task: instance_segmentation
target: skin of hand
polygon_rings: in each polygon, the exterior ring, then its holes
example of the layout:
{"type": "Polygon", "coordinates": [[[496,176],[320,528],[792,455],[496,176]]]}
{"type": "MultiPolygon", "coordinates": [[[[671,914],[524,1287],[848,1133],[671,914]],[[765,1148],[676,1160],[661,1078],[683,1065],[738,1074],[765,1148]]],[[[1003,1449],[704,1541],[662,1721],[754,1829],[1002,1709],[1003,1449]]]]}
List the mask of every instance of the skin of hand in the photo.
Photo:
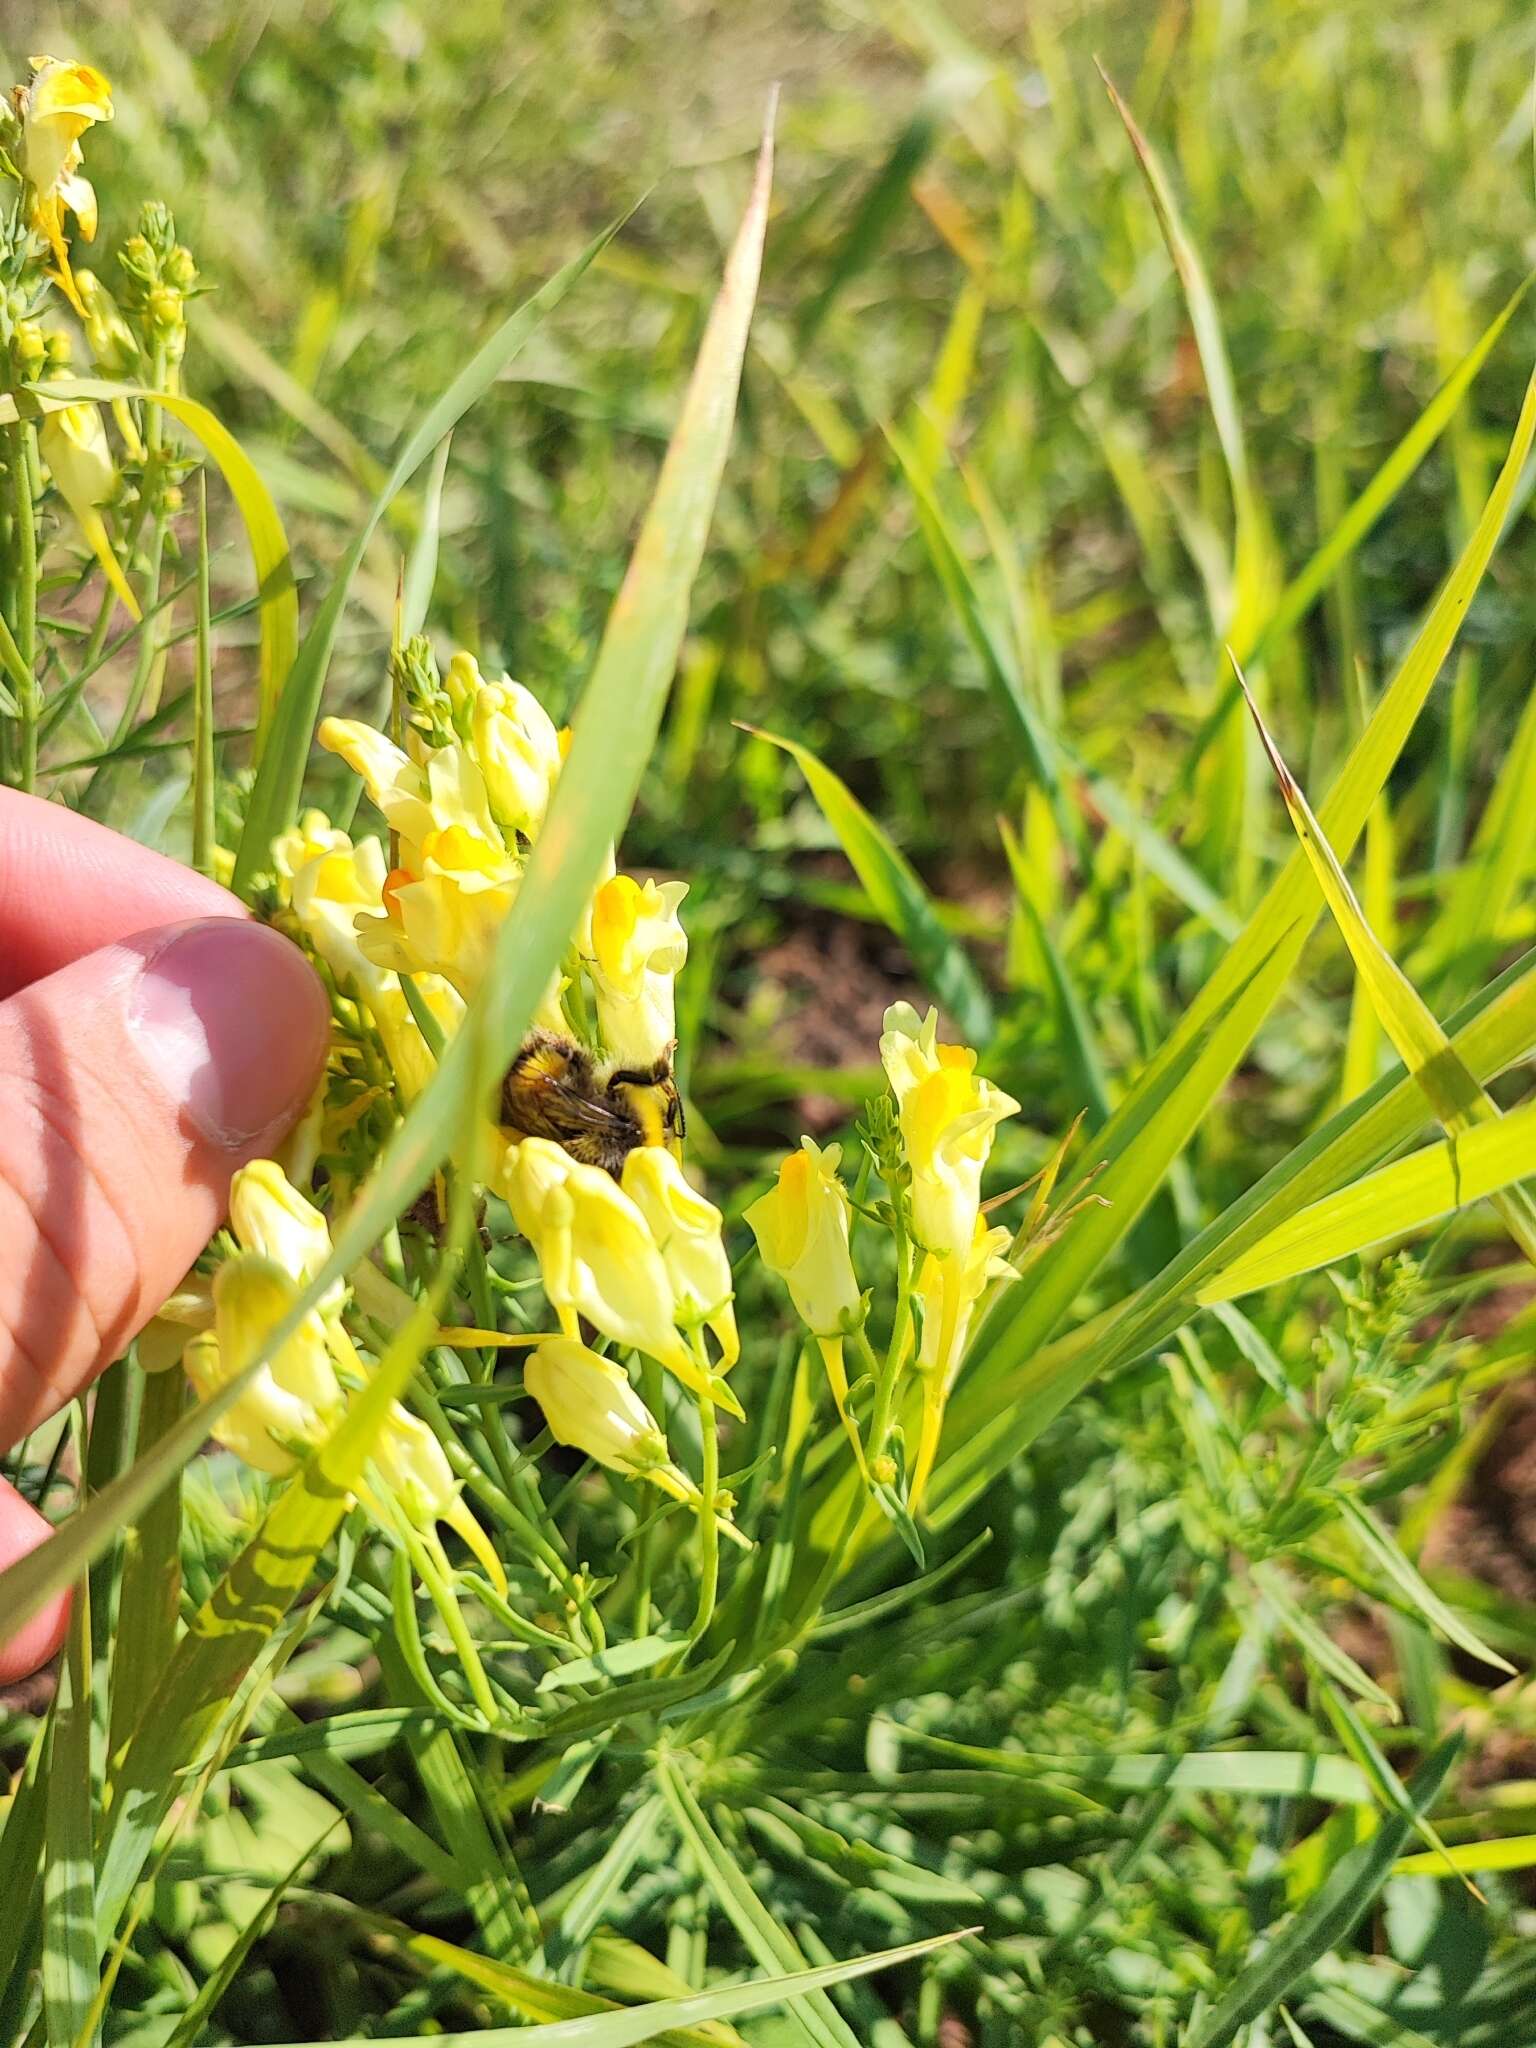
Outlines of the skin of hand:
{"type": "MultiPolygon", "coordinates": [[[[122,1350],[177,1285],[224,1215],[232,1172],[278,1146],[307,1104],[324,1062],[330,1018],[322,987],[296,947],[250,917],[220,886],[57,805],[0,788],[0,1452],[11,1447],[91,1382],[122,1350]]],[[[0,1648],[0,1684],[34,1671],[58,1649],[68,1619],[68,1599],[46,1605],[0,1648]]],[[[0,1482],[0,1569],[42,1542],[50,1527],[10,1486],[0,1482]]]]}

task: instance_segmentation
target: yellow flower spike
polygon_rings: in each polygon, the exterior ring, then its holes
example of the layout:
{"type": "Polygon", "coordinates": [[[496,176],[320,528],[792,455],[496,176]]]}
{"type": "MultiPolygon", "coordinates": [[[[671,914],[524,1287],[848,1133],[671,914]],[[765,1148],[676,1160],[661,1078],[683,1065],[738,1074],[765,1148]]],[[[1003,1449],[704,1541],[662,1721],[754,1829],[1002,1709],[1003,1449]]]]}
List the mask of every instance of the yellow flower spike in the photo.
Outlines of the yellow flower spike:
{"type": "Polygon", "coordinates": [[[57,281],[78,313],[85,314],[71,273],[64,229],[67,215],[73,214],[84,240],[93,240],[98,225],[95,191],[82,172],[81,137],[90,126],[113,118],[111,87],[103,75],[91,66],[43,56],[32,57],[30,82],[13,96],[22,125],[22,170],[30,190],[28,200],[31,224],[46,238],[55,260],[57,281]]]}
{"type": "MultiPolygon", "coordinates": [[[[331,1363],[324,1325],[319,1316],[311,1313],[263,1366],[235,1402],[212,1426],[215,1438],[254,1467],[275,1476],[287,1475],[304,1449],[322,1441],[339,1412],[343,1397],[331,1363]]],[[[183,1363],[194,1388],[203,1399],[241,1374],[300,1297],[300,1285],[279,1264],[257,1253],[247,1251],[228,1261],[215,1277],[213,1288],[215,1332],[196,1335],[186,1347],[183,1363]]]]}
{"type": "Polygon", "coordinates": [[[999,1123],[1019,1110],[1019,1103],[975,1073],[976,1055],[971,1049],[937,1042],[937,1013],[931,1010],[921,1024],[910,1005],[900,1003],[886,1010],[880,1055],[897,1102],[901,1130],[912,1175],[912,1203],[914,1230],[924,1250],[962,1256],[969,1251],[979,1210],[981,1175],[999,1123]]]}
{"type": "Polygon", "coordinates": [[[651,1482],[678,1499],[697,1504],[698,1491],[668,1457],[664,1434],[620,1367],[571,1338],[556,1338],[539,1345],[526,1363],[523,1385],[538,1403],[548,1426],[558,1442],[582,1452],[608,1469],[651,1482]]]}
{"type": "Polygon", "coordinates": [[[99,508],[110,498],[116,483],[116,470],[98,408],[92,403],[78,403],[44,413],[39,432],[39,448],[51,476],[116,596],[135,621],[142,618],[138,602],[115,555],[99,508]]]}
{"type": "Polygon", "coordinates": [[[739,1404],[723,1390],[723,1383],[702,1371],[675,1326],[676,1297],[665,1264],[641,1212],[606,1172],[572,1160],[557,1143],[530,1137],[508,1150],[501,1187],[517,1225],[538,1256],[546,1294],[568,1335],[582,1316],[611,1341],[653,1356],[685,1384],[716,1399],[739,1416],[739,1404]]]}
{"type": "Polygon", "coordinates": [[[722,1213],[689,1183],[673,1153],[658,1145],[633,1148],[625,1160],[620,1184],[645,1219],[671,1280],[680,1321],[703,1324],[712,1331],[720,1348],[719,1372],[728,1373],[739,1359],[740,1345],[734,1311],[730,1264],[724,1248],[722,1213]]]}
{"type": "Polygon", "coordinates": [[[443,681],[456,713],[467,719],[475,755],[486,784],[492,809],[504,828],[532,839],[541,825],[562,760],[558,735],[552,721],[531,691],[504,675],[497,683],[484,680],[472,655],[456,654],[443,681]]]}
{"type": "Polygon", "coordinates": [[[817,1340],[837,1412],[852,1445],[861,1474],[866,1470],[862,1441],[847,1404],[848,1384],[843,1355],[843,1334],[863,1322],[864,1308],[849,1248],[849,1201],[837,1173],[841,1148],[819,1149],[809,1137],[802,1137],[800,1148],[782,1161],[776,1186],[747,1209],[744,1218],[754,1232],[763,1261],[788,1287],[796,1312],[817,1340]]]}
{"type": "Polygon", "coordinates": [[[499,1593],[505,1598],[509,1589],[503,1567],[486,1533],[465,1505],[439,1439],[424,1421],[397,1403],[393,1406],[372,1452],[373,1462],[394,1503],[419,1530],[439,1521],[459,1534],[499,1593]]]}
{"type": "Polygon", "coordinates": [[[687,940],[677,913],[688,886],[676,881],[659,884],[649,878],[643,885],[620,873],[602,884],[594,896],[590,924],[588,962],[593,982],[600,1032],[609,1053],[619,1065],[646,1068],[667,1055],[675,1041],[675,979],[687,957],[687,940]]]}

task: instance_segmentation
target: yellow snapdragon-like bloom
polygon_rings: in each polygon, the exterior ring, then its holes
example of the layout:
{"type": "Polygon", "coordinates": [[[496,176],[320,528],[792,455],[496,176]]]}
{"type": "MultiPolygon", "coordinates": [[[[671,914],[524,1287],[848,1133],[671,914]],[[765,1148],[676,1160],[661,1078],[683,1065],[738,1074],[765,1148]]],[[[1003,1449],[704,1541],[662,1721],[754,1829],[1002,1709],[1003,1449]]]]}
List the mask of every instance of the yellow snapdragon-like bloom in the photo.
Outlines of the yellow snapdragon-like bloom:
{"type": "Polygon", "coordinates": [[[746,1209],[745,1219],[755,1234],[764,1263],[788,1286],[797,1314],[816,1337],[840,1336],[862,1319],[862,1300],[849,1249],[849,1201],[837,1172],[841,1149],[835,1145],[822,1150],[808,1137],[802,1137],[800,1148],[781,1162],[776,1186],[746,1209]]]}
{"type": "MultiPolygon", "coordinates": [[[[218,1269],[212,1284],[213,1329],[194,1334],[183,1352],[184,1370],[203,1399],[240,1376],[255,1359],[332,1253],[326,1220],[271,1160],[257,1160],[236,1172],[230,1190],[230,1223],[241,1250],[218,1269]]],[[[366,1370],[340,1324],[346,1289],[340,1285],[303,1317],[212,1427],[215,1438],[252,1466],[279,1478],[332,1432],[347,1400],[337,1366],[354,1376],[366,1370]]],[[[397,1511],[421,1530],[440,1520],[459,1533],[501,1589],[505,1575],[483,1532],[463,1504],[441,1446],[426,1425],[397,1402],[392,1405],[370,1455],[389,1497],[381,1518],[397,1511]]]]}
{"type": "MultiPolygon", "coordinates": [[[[333,1367],[322,1317],[311,1313],[267,1360],[235,1402],[212,1425],[215,1438],[255,1468],[275,1476],[285,1476],[308,1449],[322,1441],[339,1418],[344,1398],[333,1367]]],[[[222,1265],[213,1282],[215,1331],[196,1334],[186,1346],[183,1364],[196,1391],[203,1399],[241,1374],[300,1297],[301,1285],[272,1258],[248,1251],[222,1265]]]]}
{"type": "Polygon", "coordinates": [[[54,483],[117,597],[135,620],[141,617],[139,605],[113,550],[100,508],[112,498],[118,475],[99,410],[94,403],[82,402],[45,412],[39,428],[39,448],[54,483]]]}
{"type": "Polygon", "coordinates": [[[852,1444],[861,1472],[865,1463],[862,1443],[848,1405],[848,1381],[844,1357],[844,1335],[863,1321],[864,1307],[849,1248],[850,1203],[837,1172],[841,1148],[819,1149],[809,1137],[802,1137],[800,1148],[782,1161],[776,1186],[746,1209],[745,1218],[755,1235],[764,1264],[787,1284],[796,1311],[817,1341],[837,1411],[852,1444]]]}
{"type": "Polygon", "coordinates": [[[375,965],[401,973],[442,975],[467,1002],[484,977],[497,932],[515,897],[519,868],[493,818],[484,777],[468,749],[459,744],[417,749],[426,757],[418,762],[371,726],[352,720],[326,719],[318,730],[319,743],[342,757],[361,776],[397,838],[399,864],[383,881],[381,915],[359,912],[355,921],[360,948],[375,965]]]}
{"type": "Polygon", "coordinates": [[[697,1490],[668,1457],[665,1436],[620,1367],[572,1338],[553,1338],[537,1346],[528,1357],[524,1372],[524,1386],[537,1402],[552,1433],[560,1443],[578,1450],[608,1469],[650,1481],[680,1500],[696,1500],[697,1490]]]}
{"type": "Polygon", "coordinates": [[[675,979],[687,956],[687,940],[677,913],[688,886],[676,881],[659,884],[650,878],[642,885],[619,873],[601,885],[594,896],[590,923],[589,962],[601,1034],[609,1054],[620,1066],[646,1068],[669,1053],[675,1041],[675,979]]]}
{"type": "Polygon", "coordinates": [[[968,1047],[938,1043],[935,1010],[920,1022],[909,1004],[897,1004],[886,1011],[880,1054],[898,1106],[900,1125],[912,1178],[912,1209],[915,1234],[927,1252],[962,1257],[970,1248],[979,1211],[981,1175],[999,1123],[1019,1110],[1019,1103],[975,1073],[976,1053],[968,1047]]]}
{"type": "Polygon", "coordinates": [[[719,1371],[728,1373],[741,1355],[733,1305],[733,1287],[729,1260],[724,1249],[722,1213],[690,1184],[674,1154],[663,1146],[647,1145],[634,1148],[625,1160],[621,1185],[645,1219],[671,1280],[679,1319],[687,1324],[702,1323],[712,1331],[720,1347],[719,1371]]]}
{"type": "Polygon", "coordinates": [[[535,1136],[508,1148],[502,1172],[502,1189],[516,1223],[538,1256],[545,1292],[567,1335],[575,1337],[581,1316],[612,1341],[654,1357],[684,1383],[738,1411],[721,1384],[706,1377],[676,1327],[676,1301],[667,1268],[640,1210],[604,1170],[575,1161],[556,1143],[535,1136]]]}
{"type": "MultiPolygon", "coordinates": [[[[311,810],[273,845],[274,864],[295,920],[308,943],[330,969],[342,991],[362,1003],[372,1017],[405,1103],[413,1101],[433,1073],[435,1061],[394,971],[380,966],[363,951],[357,928],[359,917],[384,918],[383,893],[387,877],[384,850],[376,838],[353,843],[345,832],[332,828],[321,812],[311,810]]],[[[417,975],[415,988],[447,1038],[457,1027],[465,1010],[463,1000],[441,976],[417,975]]]]}
{"type": "Polygon", "coordinates": [[[95,192],[82,170],[81,137],[90,126],[113,118],[111,88],[105,77],[91,66],[44,56],[31,59],[32,75],[27,87],[17,89],[15,103],[22,125],[22,170],[29,187],[30,222],[46,238],[55,260],[57,281],[78,312],[83,312],[70,269],[65,232],[66,217],[73,213],[83,238],[93,240],[98,222],[95,192]]]}
{"type": "Polygon", "coordinates": [[[456,711],[467,718],[475,755],[486,782],[492,808],[504,828],[532,839],[541,825],[562,763],[557,729],[533,693],[507,676],[494,683],[483,678],[473,657],[462,652],[453,658],[443,684],[456,711]]]}

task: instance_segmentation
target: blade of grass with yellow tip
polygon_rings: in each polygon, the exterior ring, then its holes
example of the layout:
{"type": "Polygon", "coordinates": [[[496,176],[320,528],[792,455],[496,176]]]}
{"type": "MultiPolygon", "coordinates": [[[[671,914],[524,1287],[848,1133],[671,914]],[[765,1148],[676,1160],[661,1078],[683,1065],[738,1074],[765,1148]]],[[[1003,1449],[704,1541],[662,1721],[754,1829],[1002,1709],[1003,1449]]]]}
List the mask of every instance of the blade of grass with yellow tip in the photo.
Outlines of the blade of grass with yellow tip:
{"type": "MultiPolygon", "coordinates": [[[[1371,927],[1328,839],[1277,748],[1239,668],[1238,678],[1298,838],[1382,1026],[1408,1070],[1420,1084],[1436,1116],[1452,1140],[1502,1115],[1497,1105],[1463,1063],[1440,1024],[1371,927]]],[[[1497,1190],[1490,1198],[1518,1246],[1536,1265],[1536,1201],[1521,1187],[1497,1190]]]]}

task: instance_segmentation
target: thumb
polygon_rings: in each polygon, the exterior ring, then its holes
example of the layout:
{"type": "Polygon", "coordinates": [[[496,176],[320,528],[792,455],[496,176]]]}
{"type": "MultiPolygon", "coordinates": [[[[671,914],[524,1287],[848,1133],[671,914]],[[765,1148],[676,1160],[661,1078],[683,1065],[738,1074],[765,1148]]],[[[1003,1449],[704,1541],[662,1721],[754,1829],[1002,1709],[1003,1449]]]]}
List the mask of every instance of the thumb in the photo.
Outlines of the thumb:
{"type": "MultiPolygon", "coordinates": [[[[0,1002],[0,1347],[0,1446],[12,1443],[78,1391],[120,1352],[174,1288],[224,1215],[231,1174],[238,1166],[275,1148],[301,1112],[321,1070],[328,1034],[328,1007],[320,984],[297,950],[273,930],[243,920],[216,918],[140,934],[85,956],[0,1002]]],[[[0,1547],[21,1503],[0,1503],[0,1547]]]]}

